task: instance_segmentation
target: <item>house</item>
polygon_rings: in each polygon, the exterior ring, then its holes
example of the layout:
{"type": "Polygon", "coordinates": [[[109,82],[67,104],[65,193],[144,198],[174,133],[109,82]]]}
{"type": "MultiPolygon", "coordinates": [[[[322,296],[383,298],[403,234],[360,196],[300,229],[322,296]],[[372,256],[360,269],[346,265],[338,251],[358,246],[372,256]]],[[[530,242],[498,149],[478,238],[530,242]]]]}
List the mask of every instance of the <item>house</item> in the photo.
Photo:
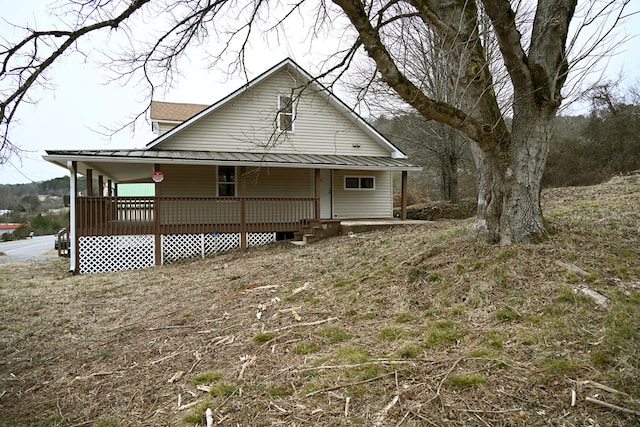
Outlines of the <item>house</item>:
{"type": "Polygon", "coordinates": [[[71,211],[72,270],[81,273],[147,267],[228,249],[262,244],[289,237],[311,222],[327,227],[345,218],[392,218],[394,172],[401,173],[402,191],[406,202],[406,171],[421,170],[406,159],[405,155],[352,110],[293,61],[286,59],[234,92],[212,105],[153,102],[150,111],[152,126],[157,136],[142,150],[48,150],[45,159],[70,170],[72,202],[71,211]],[[132,183],[154,183],[153,193],[145,196],[122,196],[118,187],[132,183]],[[77,196],[77,174],[87,176],[87,196],[77,196]]]}
{"type": "Polygon", "coordinates": [[[0,236],[6,234],[10,234],[12,233],[19,228],[23,226],[26,226],[26,224],[14,223],[0,223],[0,236]]]}

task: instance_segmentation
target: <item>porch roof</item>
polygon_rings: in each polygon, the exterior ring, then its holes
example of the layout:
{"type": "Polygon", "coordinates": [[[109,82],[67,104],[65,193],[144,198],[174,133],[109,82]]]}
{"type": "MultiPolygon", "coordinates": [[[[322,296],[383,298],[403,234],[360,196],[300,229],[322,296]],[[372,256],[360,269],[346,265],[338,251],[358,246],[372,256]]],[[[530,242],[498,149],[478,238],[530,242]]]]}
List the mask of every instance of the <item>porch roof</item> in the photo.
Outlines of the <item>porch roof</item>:
{"type": "Polygon", "coordinates": [[[290,154],[249,152],[189,151],[175,150],[116,149],[112,150],[47,150],[44,159],[65,168],[69,167],[67,162],[76,161],[79,173],[85,174],[88,168],[117,182],[148,182],[156,164],[164,163],[198,165],[231,165],[238,166],[337,169],[380,170],[419,171],[422,167],[412,164],[405,159],[381,157],[332,155],[301,154],[295,153],[290,154]]]}

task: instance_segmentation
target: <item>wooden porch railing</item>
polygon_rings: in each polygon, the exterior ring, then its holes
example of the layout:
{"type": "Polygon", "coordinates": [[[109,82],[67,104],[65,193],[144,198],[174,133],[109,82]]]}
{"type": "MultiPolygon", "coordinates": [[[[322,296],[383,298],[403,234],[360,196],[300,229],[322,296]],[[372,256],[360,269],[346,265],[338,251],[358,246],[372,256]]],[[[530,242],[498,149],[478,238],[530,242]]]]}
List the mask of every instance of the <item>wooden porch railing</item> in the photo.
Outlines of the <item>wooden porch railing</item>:
{"type": "Polygon", "coordinates": [[[76,198],[77,214],[77,236],[125,235],[134,234],[155,234],[249,232],[298,231],[302,220],[315,218],[316,207],[319,198],[208,197],[106,197],[85,196],[76,198]]]}

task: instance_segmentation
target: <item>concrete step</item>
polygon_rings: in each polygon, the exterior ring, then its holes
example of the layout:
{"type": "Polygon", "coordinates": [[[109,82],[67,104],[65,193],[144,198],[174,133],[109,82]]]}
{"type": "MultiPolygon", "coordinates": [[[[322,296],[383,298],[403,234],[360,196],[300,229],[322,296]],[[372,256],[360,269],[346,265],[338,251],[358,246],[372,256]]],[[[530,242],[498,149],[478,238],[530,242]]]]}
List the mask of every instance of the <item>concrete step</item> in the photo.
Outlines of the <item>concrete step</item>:
{"type": "Polygon", "coordinates": [[[311,219],[306,221],[301,226],[301,231],[297,232],[294,232],[294,239],[297,241],[301,241],[306,244],[318,241],[324,238],[331,237],[338,235],[340,231],[340,220],[321,220],[311,219]]]}
{"type": "Polygon", "coordinates": [[[306,245],[307,244],[313,243],[322,239],[322,237],[319,237],[314,234],[305,234],[303,237],[303,241],[306,245]]]}

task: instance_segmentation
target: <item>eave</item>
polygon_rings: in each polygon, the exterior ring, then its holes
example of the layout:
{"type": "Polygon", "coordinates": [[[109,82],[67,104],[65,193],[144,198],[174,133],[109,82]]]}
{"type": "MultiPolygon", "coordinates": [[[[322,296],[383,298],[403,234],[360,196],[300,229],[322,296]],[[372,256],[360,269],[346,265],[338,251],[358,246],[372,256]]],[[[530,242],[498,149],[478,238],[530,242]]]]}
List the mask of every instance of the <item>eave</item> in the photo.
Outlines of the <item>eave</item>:
{"type": "Polygon", "coordinates": [[[67,169],[70,162],[76,162],[78,172],[85,175],[88,168],[99,174],[117,182],[150,182],[150,178],[156,164],[209,165],[226,165],[256,167],[267,167],[349,170],[380,170],[403,171],[421,171],[421,167],[410,163],[404,159],[396,159],[388,157],[352,156],[331,155],[231,152],[142,150],[48,150],[43,159],[67,169]]]}

